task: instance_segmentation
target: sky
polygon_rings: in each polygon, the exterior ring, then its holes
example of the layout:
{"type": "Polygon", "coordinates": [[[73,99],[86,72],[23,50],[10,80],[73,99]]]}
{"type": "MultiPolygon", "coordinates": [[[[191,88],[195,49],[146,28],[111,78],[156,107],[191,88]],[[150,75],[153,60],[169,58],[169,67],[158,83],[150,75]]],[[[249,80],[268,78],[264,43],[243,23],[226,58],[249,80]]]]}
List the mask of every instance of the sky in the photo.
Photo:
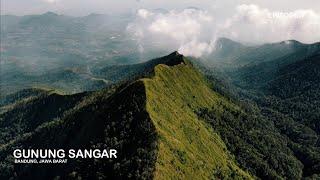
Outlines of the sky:
{"type": "Polygon", "coordinates": [[[171,45],[181,53],[198,57],[205,54],[209,54],[216,49],[215,44],[216,40],[220,37],[226,37],[236,41],[250,43],[269,43],[283,41],[293,39],[306,43],[320,42],[320,0],[206,0],[96,0],[1,0],[1,14],[25,15],[30,14],[39,14],[51,11],[61,14],[75,16],[83,16],[92,13],[109,14],[130,13],[137,17],[133,21],[128,24],[126,31],[136,39],[139,47],[143,51],[144,42],[152,40],[165,46],[171,45]]]}
{"type": "Polygon", "coordinates": [[[16,15],[37,14],[43,13],[49,11],[53,11],[62,14],[77,16],[81,16],[93,13],[100,13],[104,14],[113,13],[133,12],[140,8],[153,9],[159,8],[172,9],[183,9],[187,7],[196,7],[225,14],[231,13],[235,7],[241,4],[254,4],[271,10],[284,11],[292,11],[298,9],[311,9],[318,12],[320,11],[320,1],[316,0],[1,0],[1,14],[12,14],[16,15]]]}

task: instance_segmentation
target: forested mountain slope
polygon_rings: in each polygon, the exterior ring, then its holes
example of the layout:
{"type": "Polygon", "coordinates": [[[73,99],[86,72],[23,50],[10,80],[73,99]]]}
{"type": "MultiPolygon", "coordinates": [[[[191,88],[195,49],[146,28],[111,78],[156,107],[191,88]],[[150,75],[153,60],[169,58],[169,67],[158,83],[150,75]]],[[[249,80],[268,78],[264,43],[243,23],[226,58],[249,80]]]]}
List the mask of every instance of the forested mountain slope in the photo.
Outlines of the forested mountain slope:
{"type": "Polygon", "coordinates": [[[44,123],[52,121],[56,118],[61,117],[65,111],[73,107],[82,99],[86,96],[86,93],[82,93],[73,95],[61,95],[50,91],[30,89],[31,90],[26,90],[16,93],[9,97],[6,102],[7,104],[0,107],[5,111],[0,114],[0,144],[3,144],[12,140],[26,133],[32,132],[39,126],[44,123]],[[13,101],[15,99],[17,100],[13,103],[9,104],[9,101],[13,101]]]}
{"type": "MultiPolygon", "coordinates": [[[[215,179],[286,179],[318,178],[320,158],[317,114],[313,109],[300,111],[301,107],[289,103],[291,99],[308,107],[317,107],[317,99],[311,95],[317,91],[318,73],[318,55],[292,62],[276,71],[278,77],[267,82],[264,90],[240,88],[238,84],[225,86],[219,76],[215,76],[201,69],[209,79],[206,79],[195,67],[200,67],[176,52],[167,56],[139,64],[123,66],[110,72],[106,69],[100,72],[109,73],[117,79],[120,73],[126,80],[117,85],[97,91],[66,96],[39,90],[28,90],[7,97],[2,103],[1,123],[12,121],[21,122],[18,117],[32,123],[15,127],[22,135],[12,134],[0,147],[0,153],[2,178],[16,176],[40,179],[50,178],[107,178],[171,179],[184,179],[188,178],[215,179]],[[118,150],[119,155],[118,159],[100,160],[87,159],[69,160],[67,164],[44,166],[12,164],[11,152],[14,148],[61,148],[65,149],[114,148],[118,150]],[[50,102],[56,111],[33,114],[29,109],[41,108],[42,102],[50,102]],[[306,90],[297,94],[300,87],[306,90]],[[284,92],[277,90],[281,85],[284,92]],[[17,118],[12,114],[18,114],[17,118]]],[[[9,125],[3,129],[10,130],[9,125]]]]}
{"type": "Polygon", "coordinates": [[[226,38],[219,38],[216,43],[215,49],[211,56],[207,57],[208,61],[215,65],[219,64],[229,68],[246,68],[251,71],[255,72],[254,66],[272,66],[270,65],[279,66],[286,65],[301,59],[302,58],[309,57],[319,52],[320,47],[320,43],[306,44],[293,40],[289,40],[276,43],[270,43],[259,45],[244,45],[226,38]]]}
{"type": "MultiPolygon", "coordinates": [[[[101,90],[82,97],[75,106],[65,111],[62,115],[51,121],[46,122],[38,126],[35,130],[16,137],[12,141],[3,143],[0,147],[1,171],[1,178],[18,177],[41,179],[46,178],[89,178],[140,178],[144,179],[183,178],[228,178],[251,179],[250,175],[241,169],[229,153],[222,140],[208,124],[197,117],[196,110],[202,107],[214,107],[222,111],[220,104],[228,106],[236,111],[241,111],[238,107],[210,89],[200,73],[181,55],[176,52],[168,56],[157,60],[161,65],[151,64],[156,67],[146,76],[125,83],[113,89],[101,90]],[[62,148],[66,149],[103,148],[114,148],[118,150],[118,158],[113,160],[97,159],[85,159],[71,160],[66,164],[44,166],[17,164],[12,164],[11,151],[17,148],[62,148]]],[[[1,115],[2,117],[9,116],[9,111],[1,115]]]]}
{"type": "MultiPolygon", "coordinates": [[[[244,135],[248,132],[252,132],[247,125],[239,129],[232,130],[235,134],[224,133],[230,131],[240,120],[231,113],[226,113],[222,119],[216,118],[214,111],[206,110],[201,111],[200,116],[210,122],[214,122],[214,126],[220,130],[222,137],[231,151],[234,152],[239,162],[253,171],[260,177],[268,176],[274,178],[275,173],[281,176],[285,172],[287,178],[290,175],[292,179],[309,178],[313,179],[319,177],[320,168],[319,127],[320,127],[319,104],[320,71],[319,64],[320,43],[308,44],[303,44],[296,41],[285,41],[280,43],[262,45],[259,51],[249,53],[250,51],[244,52],[245,56],[241,54],[243,52],[235,52],[235,56],[240,57],[241,62],[246,62],[243,64],[233,61],[235,66],[223,68],[219,72],[212,68],[209,70],[203,70],[216,86],[214,87],[245,107],[251,109],[246,118],[250,125],[260,122],[263,127],[260,129],[258,125],[253,126],[256,132],[264,132],[269,138],[263,137],[253,140],[257,136],[252,134],[244,135]],[[237,149],[233,150],[233,146],[237,147],[241,149],[246,149],[246,143],[250,146],[258,141],[265,142],[260,144],[259,143],[248,149],[259,147],[257,152],[261,151],[261,160],[266,162],[265,166],[252,163],[247,163],[248,156],[256,153],[243,154],[237,149]],[[275,149],[283,151],[280,153],[271,152],[263,154],[275,148],[275,144],[282,144],[275,149]],[[219,75],[225,79],[217,78],[216,73],[226,72],[219,75]],[[292,163],[280,163],[288,160],[292,161],[292,163]],[[249,142],[243,140],[249,138],[249,142]],[[280,164],[286,164],[282,168],[280,164]],[[261,167],[261,169],[257,171],[257,167],[261,167]],[[242,140],[244,144],[240,145],[242,140]]],[[[260,159],[255,161],[260,163],[260,159]]]]}
{"type": "MultiPolygon", "coordinates": [[[[311,59],[318,59],[320,52],[320,43],[317,43],[309,45],[302,45],[298,48],[289,53],[287,53],[283,56],[279,57],[275,57],[272,53],[263,59],[269,59],[269,61],[261,61],[253,59],[253,63],[247,64],[244,66],[234,69],[229,73],[236,83],[242,87],[245,88],[257,89],[258,88],[263,89],[266,84],[274,79],[278,78],[280,71],[290,65],[296,63],[300,61],[311,59]]],[[[247,57],[250,59],[252,58],[247,57]]]]}

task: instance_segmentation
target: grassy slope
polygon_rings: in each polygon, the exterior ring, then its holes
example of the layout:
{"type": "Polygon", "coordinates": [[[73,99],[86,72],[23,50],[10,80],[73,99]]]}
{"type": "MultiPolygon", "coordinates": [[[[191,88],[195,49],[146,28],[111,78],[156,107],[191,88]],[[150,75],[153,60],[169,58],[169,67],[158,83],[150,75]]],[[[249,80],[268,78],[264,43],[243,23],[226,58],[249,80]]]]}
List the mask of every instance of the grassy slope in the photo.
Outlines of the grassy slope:
{"type": "Polygon", "coordinates": [[[147,109],[156,128],[159,137],[158,148],[159,148],[156,165],[155,175],[155,179],[208,179],[213,177],[246,178],[251,178],[248,174],[243,171],[230,159],[230,155],[226,152],[226,147],[218,135],[204,122],[198,119],[194,111],[201,107],[211,107],[215,105],[219,108],[218,104],[221,103],[229,104],[222,97],[210,90],[202,76],[187,61],[187,65],[182,64],[171,67],[164,65],[158,65],[155,69],[155,76],[151,79],[143,79],[146,88],[147,100],[147,109]]]}

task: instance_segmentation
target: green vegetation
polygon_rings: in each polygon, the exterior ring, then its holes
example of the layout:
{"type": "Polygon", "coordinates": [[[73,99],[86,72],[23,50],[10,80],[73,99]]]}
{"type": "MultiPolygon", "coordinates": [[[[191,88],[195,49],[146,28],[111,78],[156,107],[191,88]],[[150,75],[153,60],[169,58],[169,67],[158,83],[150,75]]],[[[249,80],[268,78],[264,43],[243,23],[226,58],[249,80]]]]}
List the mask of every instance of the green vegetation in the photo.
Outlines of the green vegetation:
{"type": "MultiPolygon", "coordinates": [[[[95,91],[68,95],[54,91],[42,84],[43,89],[27,89],[11,95],[1,97],[0,128],[0,180],[15,177],[51,179],[55,178],[70,179],[108,179],[112,178],[155,179],[316,179],[320,177],[319,124],[319,71],[319,44],[306,45],[293,41],[289,43],[269,44],[257,47],[247,47],[226,39],[222,39],[219,54],[213,57],[226,57],[227,61],[224,65],[207,68],[199,62],[192,63],[177,52],[144,63],[129,65],[106,66],[89,73],[81,68],[73,68],[61,71],[47,81],[55,84],[53,79],[78,82],[78,77],[95,79],[104,83],[111,82],[107,88],[95,91]],[[17,148],[62,148],[66,149],[111,148],[117,149],[120,156],[112,160],[100,160],[87,159],[69,160],[67,164],[48,166],[12,164],[12,150],[17,148]],[[223,66],[231,62],[232,66],[223,66]]],[[[64,83],[57,86],[62,87],[64,83]]]]}
{"type": "Polygon", "coordinates": [[[198,119],[195,110],[202,107],[214,106],[222,102],[229,104],[224,98],[210,90],[200,73],[196,71],[192,65],[175,52],[165,57],[154,60],[147,69],[155,67],[154,71],[146,71],[147,78],[126,82],[115,87],[89,93],[70,95],[60,95],[53,93],[38,96],[14,105],[12,109],[0,115],[1,128],[15,131],[19,129],[19,134],[4,135],[5,139],[0,145],[1,173],[1,178],[7,179],[14,176],[28,178],[40,177],[45,178],[71,178],[75,179],[121,178],[149,179],[178,178],[199,178],[208,179],[212,178],[231,179],[251,179],[251,176],[239,168],[221,139],[207,123],[198,119]],[[67,164],[49,167],[45,166],[12,164],[12,158],[11,153],[14,148],[58,148],[71,149],[84,148],[114,148],[118,150],[119,158],[114,160],[101,160],[87,159],[69,160],[67,164]],[[8,121],[17,122],[15,128],[7,124],[8,121]],[[50,105],[50,109],[37,111],[41,108],[46,108],[50,105]]]}
{"type": "Polygon", "coordinates": [[[77,94],[73,95],[60,95],[53,92],[37,89],[29,89],[11,95],[4,99],[3,105],[6,105],[2,108],[4,112],[0,116],[0,144],[3,144],[12,140],[26,133],[32,132],[39,126],[44,123],[52,121],[56,118],[61,117],[65,111],[73,107],[84,97],[85,97],[86,93],[77,94]]]}
{"type": "Polygon", "coordinates": [[[151,179],[153,175],[153,170],[156,152],[156,137],[154,128],[145,109],[145,93],[144,84],[138,82],[131,84],[124,84],[120,86],[91,93],[87,95],[83,94],[78,94],[70,96],[52,95],[57,96],[61,100],[52,100],[50,95],[38,100],[33,100],[27,104],[23,104],[24,109],[16,107],[12,110],[0,115],[1,121],[1,128],[15,131],[15,126],[5,126],[6,120],[16,120],[21,122],[17,124],[17,129],[21,130],[21,135],[16,134],[12,137],[10,142],[8,139],[0,144],[0,157],[1,161],[0,166],[0,179],[8,179],[15,176],[31,179],[37,178],[52,179],[59,177],[65,179],[91,179],[122,178],[151,179]],[[14,164],[12,161],[12,151],[17,148],[44,148],[82,149],[99,148],[97,149],[112,148],[118,149],[118,159],[69,159],[67,164],[38,166],[37,164],[26,165],[22,164],[14,164]],[[70,97],[80,97],[72,107],[70,97]]]}
{"type": "Polygon", "coordinates": [[[234,179],[248,179],[251,177],[239,168],[229,154],[223,142],[210,126],[203,121],[199,120],[194,111],[201,107],[217,106],[221,103],[232,106],[223,98],[209,89],[201,74],[194,69],[190,63],[181,60],[181,64],[170,67],[163,65],[156,66],[155,71],[155,76],[150,79],[142,79],[146,87],[147,99],[147,109],[154,124],[159,138],[158,151],[155,174],[155,179],[207,179],[211,178],[234,179]]]}
{"type": "Polygon", "coordinates": [[[197,114],[211,124],[220,135],[230,151],[234,154],[241,167],[248,170],[253,174],[263,179],[280,179],[284,177],[290,179],[315,179],[319,178],[320,166],[319,135],[319,100],[320,74],[319,57],[320,43],[308,44],[303,44],[296,41],[288,41],[279,43],[269,44],[256,47],[250,47],[241,46],[247,51],[242,53],[237,52],[225,58],[231,58],[233,67],[222,68],[217,71],[217,67],[209,69],[201,67],[202,72],[204,72],[212,84],[212,88],[241,106],[244,112],[237,112],[227,107],[223,108],[225,112],[219,115],[213,108],[202,109],[197,114]],[[250,48],[256,50],[250,52],[250,48]]]}
{"type": "Polygon", "coordinates": [[[206,68],[199,60],[191,58],[187,60],[176,52],[163,57],[144,62],[143,61],[167,51],[151,41],[145,42],[143,54],[134,40],[123,31],[134,16],[127,15],[120,16],[93,14],[82,17],[70,17],[49,12],[41,15],[21,16],[1,15],[0,117],[0,179],[116,179],[259,179],[320,179],[320,43],[304,44],[294,40],[259,45],[249,46],[224,38],[218,39],[214,53],[205,57],[206,68]],[[66,164],[45,166],[18,164],[12,163],[12,150],[18,148],[62,148],[66,149],[103,148],[116,148],[120,156],[115,160],[101,160],[85,159],[71,160],[66,164]]]}

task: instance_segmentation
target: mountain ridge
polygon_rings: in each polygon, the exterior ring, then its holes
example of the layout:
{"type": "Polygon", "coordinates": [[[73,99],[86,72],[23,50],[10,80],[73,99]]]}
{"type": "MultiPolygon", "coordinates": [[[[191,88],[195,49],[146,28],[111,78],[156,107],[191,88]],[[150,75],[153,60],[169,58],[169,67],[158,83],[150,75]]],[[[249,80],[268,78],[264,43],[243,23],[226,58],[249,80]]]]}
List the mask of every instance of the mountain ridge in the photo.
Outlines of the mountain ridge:
{"type": "Polygon", "coordinates": [[[318,51],[320,46],[320,42],[316,42],[308,44],[305,44],[295,40],[288,40],[279,42],[271,43],[267,43],[260,45],[248,46],[250,45],[244,45],[240,43],[227,38],[221,38],[217,40],[217,45],[216,50],[207,58],[215,63],[226,64],[233,65],[230,67],[240,67],[245,66],[252,65],[263,62],[268,62],[275,59],[280,59],[284,57],[297,52],[298,51],[305,51],[306,55],[314,53],[318,51]]]}
{"type": "Polygon", "coordinates": [[[201,74],[195,70],[191,63],[178,53],[174,53],[156,60],[156,62],[167,62],[168,65],[164,64],[155,65],[153,72],[145,77],[130,81],[118,87],[109,94],[107,89],[90,94],[55,120],[42,124],[32,132],[27,133],[5,145],[0,146],[0,158],[2,162],[2,172],[1,177],[5,178],[12,177],[14,171],[18,177],[33,177],[52,178],[56,177],[93,178],[131,177],[151,179],[197,177],[207,178],[214,177],[238,177],[242,179],[251,179],[250,175],[238,167],[228,152],[223,142],[205,122],[198,119],[194,112],[198,107],[218,101],[224,101],[220,96],[212,94],[201,74]],[[78,160],[60,166],[54,166],[54,168],[17,165],[6,167],[5,162],[10,164],[12,148],[25,148],[79,148],[108,147],[118,149],[120,159],[108,161],[78,160]],[[168,106],[159,105],[163,101],[172,105],[168,106]],[[191,140],[200,135],[197,141],[191,140]],[[175,123],[174,118],[179,118],[175,123]],[[172,167],[173,163],[177,166],[172,167]]]}

